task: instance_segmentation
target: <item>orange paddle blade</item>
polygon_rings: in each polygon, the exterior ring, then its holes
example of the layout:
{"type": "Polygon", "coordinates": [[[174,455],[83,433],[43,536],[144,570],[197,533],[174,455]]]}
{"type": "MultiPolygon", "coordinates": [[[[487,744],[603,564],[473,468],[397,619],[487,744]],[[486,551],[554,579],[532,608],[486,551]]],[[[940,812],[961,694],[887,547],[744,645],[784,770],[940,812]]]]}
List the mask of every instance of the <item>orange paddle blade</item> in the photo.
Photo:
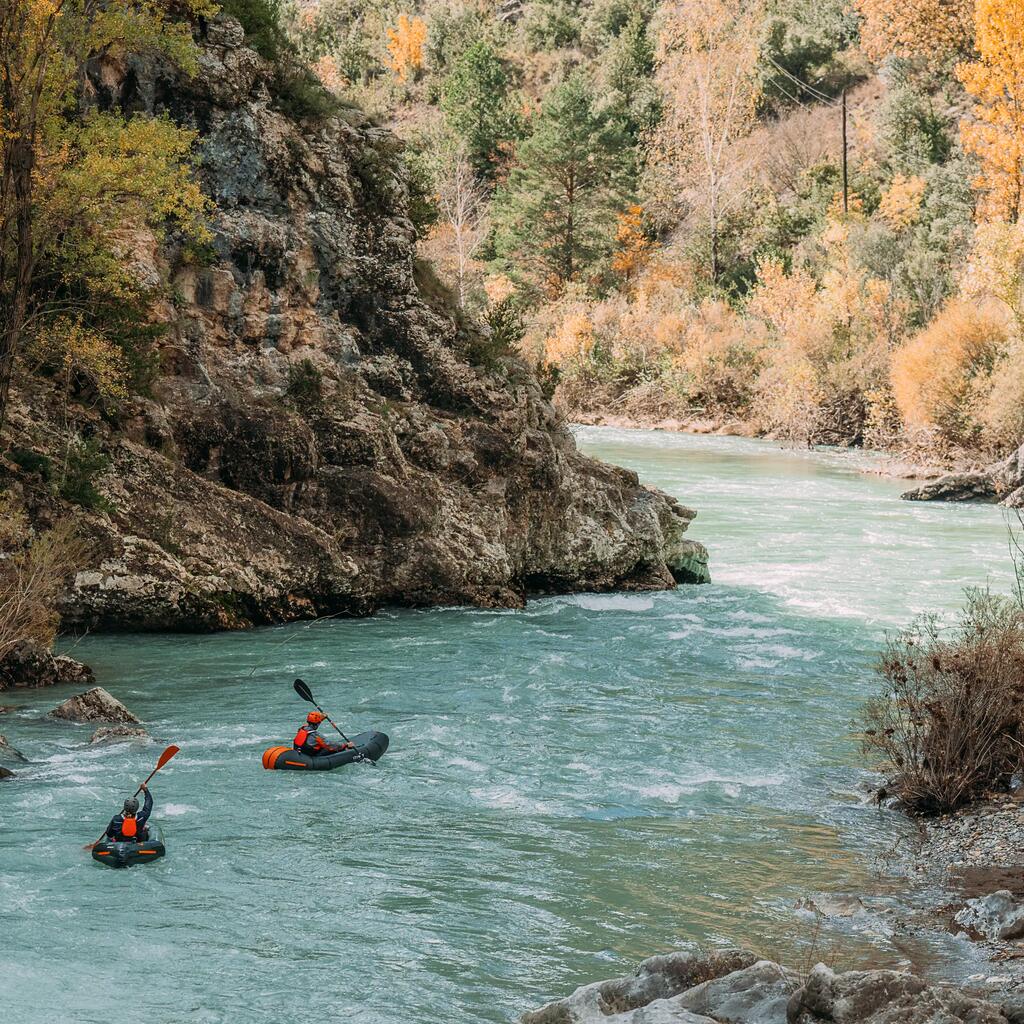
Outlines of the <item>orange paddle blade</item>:
{"type": "Polygon", "coordinates": [[[164,751],[159,758],[156,766],[156,770],[161,768],[181,750],[177,745],[169,745],[164,751]]]}

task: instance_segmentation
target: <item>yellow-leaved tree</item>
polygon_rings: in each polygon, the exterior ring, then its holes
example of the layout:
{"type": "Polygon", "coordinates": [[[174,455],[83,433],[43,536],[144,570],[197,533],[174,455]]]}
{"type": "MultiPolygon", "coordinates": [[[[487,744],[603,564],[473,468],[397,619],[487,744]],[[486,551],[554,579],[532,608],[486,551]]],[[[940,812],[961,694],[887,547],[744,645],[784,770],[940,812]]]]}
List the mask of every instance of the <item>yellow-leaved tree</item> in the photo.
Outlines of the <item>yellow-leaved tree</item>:
{"type": "Polygon", "coordinates": [[[422,18],[415,16],[411,17],[404,13],[399,16],[396,27],[387,29],[388,42],[387,47],[389,55],[388,63],[402,83],[413,77],[424,65],[424,46],[427,34],[426,22],[422,18]]]}
{"type": "Polygon", "coordinates": [[[961,136],[964,149],[980,158],[981,168],[974,184],[980,195],[978,214],[980,221],[1018,222],[1024,197],[1024,0],[976,0],[975,30],[978,59],[958,64],[957,73],[969,95],[974,98],[973,118],[961,123],[961,136]]]}
{"type": "Polygon", "coordinates": [[[706,215],[709,227],[711,278],[717,283],[720,274],[719,245],[720,222],[734,198],[743,192],[748,170],[732,146],[753,127],[761,86],[758,69],[765,20],[764,0],[677,0],[665,7],[658,58],[658,77],[665,99],[664,117],[655,142],[657,162],[668,172],[680,197],[685,197],[706,215]]]}
{"type": "Polygon", "coordinates": [[[860,33],[862,48],[873,61],[880,62],[891,56],[915,59],[934,69],[939,68],[953,56],[970,54],[973,34],[974,0],[856,0],[855,5],[862,18],[860,33]]]}
{"type": "MultiPolygon", "coordinates": [[[[39,340],[52,327],[54,342],[89,339],[87,349],[95,355],[102,345],[102,312],[140,301],[142,290],[126,267],[123,239],[144,228],[157,231],[171,220],[192,238],[204,239],[206,203],[191,175],[191,151],[195,136],[166,119],[91,109],[88,92],[90,63],[101,59],[112,60],[129,53],[161,55],[188,72],[197,66],[189,16],[213,13],[208,0],[49,0],[5,0],[0,6],[0,400],[0,424],[2,428],[15,361],[27,342],[39,340]]],[[[120,384],[110,379],[118,360],[113,354],[102,360],[106,384],[117,394],[120,384]]]]}

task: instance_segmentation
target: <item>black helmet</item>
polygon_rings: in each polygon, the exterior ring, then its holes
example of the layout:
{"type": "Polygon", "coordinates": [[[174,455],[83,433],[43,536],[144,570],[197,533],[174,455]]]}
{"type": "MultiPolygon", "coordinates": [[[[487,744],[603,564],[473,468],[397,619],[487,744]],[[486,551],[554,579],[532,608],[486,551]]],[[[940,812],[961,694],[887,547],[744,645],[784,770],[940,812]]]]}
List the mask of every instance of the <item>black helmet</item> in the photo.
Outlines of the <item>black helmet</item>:
{"type": "Polygon", "coordinates": [[[125,814],[134,816],[137,812],[139,808],[139,801],[133,797],[125,800],[123,809],[125,814]]]}

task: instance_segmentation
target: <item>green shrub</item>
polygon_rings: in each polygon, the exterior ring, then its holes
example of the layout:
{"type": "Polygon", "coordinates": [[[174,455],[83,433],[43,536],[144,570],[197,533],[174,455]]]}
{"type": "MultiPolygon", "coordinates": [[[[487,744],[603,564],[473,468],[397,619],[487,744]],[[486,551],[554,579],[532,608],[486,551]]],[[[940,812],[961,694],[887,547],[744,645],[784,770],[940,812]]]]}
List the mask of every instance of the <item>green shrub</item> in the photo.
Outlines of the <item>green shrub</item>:
{"type": "Polygon", "coordinates": [[[299,411],[308,414],[315,414],[323,411],[323,375],[310,360],[306,358],[288,368],[288,382],[285,393],[287,400],[299,411]]]}
{"type": "Polygon", "coordinates": [[[111,460],[100,448],[98,441],[91,439],[74,438],[69,443],[57,489],[61,497],[84,508],[109,511],[111,506],[95,486],[96,480],[109,470],[111,460]]]}
{"type": "Polygon", "coordinates": [[[7,453],[8,458],[26,472],[36,474],[45,482],[49,482],[52,476],[52,462],[47,456],[29,449],[18,447],[11,447],[7,453]]]}

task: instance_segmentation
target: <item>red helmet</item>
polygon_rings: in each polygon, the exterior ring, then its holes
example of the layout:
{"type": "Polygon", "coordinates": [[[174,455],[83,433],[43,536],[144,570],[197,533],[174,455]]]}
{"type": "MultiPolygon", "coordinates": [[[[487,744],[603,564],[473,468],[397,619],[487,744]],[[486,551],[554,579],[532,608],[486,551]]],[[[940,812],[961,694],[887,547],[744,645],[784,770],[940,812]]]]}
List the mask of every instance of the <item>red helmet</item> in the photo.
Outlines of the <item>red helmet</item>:
{"type": "Polygon", "coordinates": [[[312,725],[318,725],[324,721],[325,715],[318,711],[311,711],[307,716],[307,722],[312,725]]]}

